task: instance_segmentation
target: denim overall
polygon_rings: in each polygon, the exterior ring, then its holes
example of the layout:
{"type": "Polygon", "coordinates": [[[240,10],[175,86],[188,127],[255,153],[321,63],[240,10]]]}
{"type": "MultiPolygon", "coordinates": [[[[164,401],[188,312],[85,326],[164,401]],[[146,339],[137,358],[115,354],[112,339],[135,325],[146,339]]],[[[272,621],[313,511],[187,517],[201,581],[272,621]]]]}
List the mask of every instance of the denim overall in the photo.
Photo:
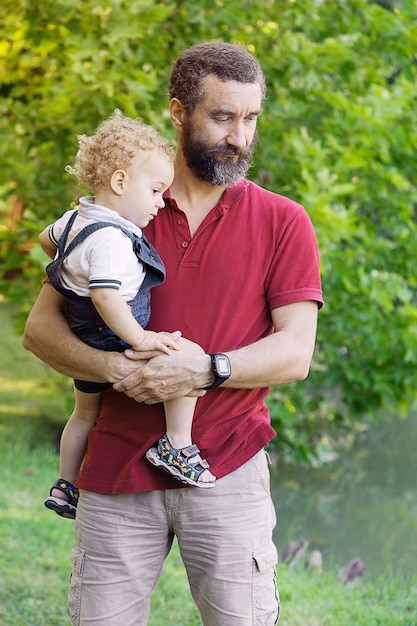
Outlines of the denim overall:
{"type": "MultiPolygon", "coordinates": [[[[58,257],[45,268],[50,281],[54,288],[65,296],[65,301],[63,311],[71,329],[82,341],[91,346],[106,351],[113,351],[122,352],[130,346],[115,334],[105,323],[94,306],[90,296],[81,296],[66,288],[62,284],[59,277],[63,262],[77,245],[84,241],[90,234],[102,228],[109,227],[118,228],[130,238],[135,255],[146,271],[146,276],[135,297],[127,303],[131,309],[133,316],[143,329],[147,326],[150,316],[150,289],[165,281],[165,267],[157,251],[147,240],[145,236],[139,237],[128,230],[117,224],[109,222],[98,222],[87,226],[79,232],[66,249],[65,248],[68,236],[78,212],[76,210],[70,219],[58,242],[58,257]]],[[[100,392],[106,388],[108,384],[82,381],[74,381],[77,388],[81,391],[92,393],[100,392]]]]}

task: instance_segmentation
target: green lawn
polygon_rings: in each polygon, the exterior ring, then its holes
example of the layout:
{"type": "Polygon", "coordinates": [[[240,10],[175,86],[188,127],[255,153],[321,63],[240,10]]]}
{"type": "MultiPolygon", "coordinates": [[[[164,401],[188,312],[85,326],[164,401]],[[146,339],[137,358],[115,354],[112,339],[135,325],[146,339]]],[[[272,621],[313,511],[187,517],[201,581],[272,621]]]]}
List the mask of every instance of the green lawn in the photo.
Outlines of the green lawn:
{"type": "MultiPolygon", "coordinates": [[[[66,614],[66,595],[69,572],[69,556],[73,541],[73,523],[53,515],[42,504],[50,484],[55,478],[58,466],[57,441],[66,416],[71,408],[71,382],[56,374],[22,349],[20,337],[13,334],[9,306],[0,303],[0,320],[2,331],[0,338],[0,471],[2,490],[0,505],[0,626],[69,626],[66,614]]],[[[339,582],[336,572],[310,573],[300,566],[292,571],[282,564],[278,568],[278,579],[283,607],[280,626],[415,626],[417,622],[417,583],[387,576],[376,585],[365,580],[352,587],[345,587],[339,582]]],[[[163,575],[153,596],[150,626],[200,626],[201,622],[190,597],[184,570],[176,544],[165,564],[163,575]]]]}

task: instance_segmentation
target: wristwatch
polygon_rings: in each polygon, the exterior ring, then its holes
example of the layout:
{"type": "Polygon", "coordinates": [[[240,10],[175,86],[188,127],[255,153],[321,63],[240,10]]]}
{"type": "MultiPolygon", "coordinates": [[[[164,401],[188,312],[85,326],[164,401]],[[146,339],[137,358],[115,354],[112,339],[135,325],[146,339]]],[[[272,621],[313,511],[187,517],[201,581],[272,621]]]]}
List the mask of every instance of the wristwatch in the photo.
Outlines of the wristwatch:
{"type": "Polygon", "coordinates": [[[210,385],[202,389],[209,390],[214,389],[222,384],[230,377],[231,373],[231,368],[230,361],[227,355],[220,353],[210,353],[209,356],[211,357],[212,365],[214,376],[214,382],[210,385]]]}

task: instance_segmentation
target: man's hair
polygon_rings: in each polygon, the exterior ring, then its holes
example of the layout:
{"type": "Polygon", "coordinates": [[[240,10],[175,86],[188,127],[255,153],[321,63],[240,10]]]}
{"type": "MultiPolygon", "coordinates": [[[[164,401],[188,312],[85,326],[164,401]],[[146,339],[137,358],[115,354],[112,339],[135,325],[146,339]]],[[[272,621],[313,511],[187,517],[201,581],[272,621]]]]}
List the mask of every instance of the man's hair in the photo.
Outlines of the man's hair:
{"type": "Polygon", "coordinates": [[[157,151],[173,162],[174,158],[174,151],[169,142],[154,128],[139,121],[124,116],[119,110],[115,110],[112,116],[100,123],[95,132],[90,137],[84,134],[77,137],[79,148],[75,158],[74,167],[68,166],[64,169],[68,172],[75,175],[80,183],[95,192],[108,186],[112,175],[118,169],[127,170],[131,167],[135,159],[143,153],[144,162],[152,152],[157,151]]]}
{"type": "Polygon", "coordinates": [[[170,79],[169,90],[170,99],[177,98],[182,104],[187,112],[191,113],[198,101],[202,100],[205,96],[203,81],[208,75],[214,75],[223,82],[232,81],[248,84],[259,83],[264,100],[266,91],[265,77],[258,61],[247,51],[235,45],[222,42],[208,42],[195,45],[183,52],[173,65],[170,79]]]}

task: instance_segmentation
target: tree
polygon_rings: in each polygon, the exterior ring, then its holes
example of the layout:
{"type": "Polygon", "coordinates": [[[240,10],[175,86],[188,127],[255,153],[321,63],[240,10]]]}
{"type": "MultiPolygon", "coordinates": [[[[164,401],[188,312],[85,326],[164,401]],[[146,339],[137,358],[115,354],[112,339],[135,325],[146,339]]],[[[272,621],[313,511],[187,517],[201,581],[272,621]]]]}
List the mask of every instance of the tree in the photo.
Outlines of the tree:
{"type": "Polygon", "coordinates": [[[282,450],[309,459],[324,440],[345,434],[386,406],[404,412],[415,402],[417,385],[417,330],[415,238],[416,176],[416,12],[414,0],[375,2],[363,0],[217,0],[208,2],[139,0],[72,0],[7,2],[0,19],[3,36],[0,46],[1,168],[4,173],[0,190],[0,228],[1,270],[5,296],[21,303],[25,315],[40,286],[46,261],[35,241],[38,232],[78,199],[79,191],[63,168],[74,159],[77,133],[89,132],[117,107],[154,125],[174,140],[167,113],[167,83],[172,61],[185,47],[204,40],[221,39],[245,46],[259,58],[268,80],[268,96],[260,122],[260,138],[251,177],[271,189],[294,198],[306,207],[315,226],[321,251],[325,308],[320,314],[317,350],[308,382],[273,389],[270,403],[282,450]]]}

